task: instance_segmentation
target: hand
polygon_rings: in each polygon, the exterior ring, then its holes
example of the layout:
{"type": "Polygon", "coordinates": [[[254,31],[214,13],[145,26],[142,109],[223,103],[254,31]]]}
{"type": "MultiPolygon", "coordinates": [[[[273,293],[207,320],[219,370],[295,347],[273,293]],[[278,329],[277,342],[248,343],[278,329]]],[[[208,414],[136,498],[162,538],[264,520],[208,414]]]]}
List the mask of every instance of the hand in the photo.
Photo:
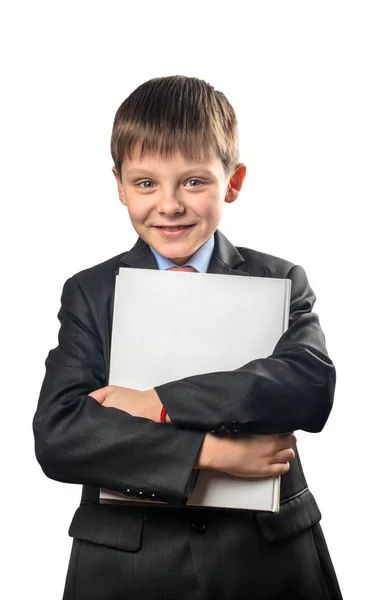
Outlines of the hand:
{"type": "Polygon", "coordinates": [[[153,389],[142,391],[118,386],[110,385],[88,394],[104,407],[113,407],[128,413],[133,416],[146,418],[160,423],[160,416],[162,405],[157,392],[153,389]]]}
{"type": "Polygon", "coordinates": [[[219,437],[208,433],[201,448],[195,468],[210,469],[225,472],[229,474],[241,477],[265,477],[281,475],[288,472],[290,466],[290,462],[296,456],[292,447],[296,445],[296,438],[294,434],[254,435],[245,435],[230,437],[219,437]]]}

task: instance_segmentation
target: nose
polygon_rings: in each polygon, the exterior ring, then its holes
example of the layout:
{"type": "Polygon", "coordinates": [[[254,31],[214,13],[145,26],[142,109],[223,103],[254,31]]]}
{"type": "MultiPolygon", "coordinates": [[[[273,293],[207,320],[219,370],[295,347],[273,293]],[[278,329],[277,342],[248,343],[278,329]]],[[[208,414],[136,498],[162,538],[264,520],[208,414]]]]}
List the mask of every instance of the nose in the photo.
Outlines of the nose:
{"type": "Polygon", "coordinates": [[[167,192],[168,193],[161,193],[157,202],[156,208],[159,213],[168,215],[173,216],[177,214],[181,214],[185,211],[185,207],[176,194],[167,192]]]}

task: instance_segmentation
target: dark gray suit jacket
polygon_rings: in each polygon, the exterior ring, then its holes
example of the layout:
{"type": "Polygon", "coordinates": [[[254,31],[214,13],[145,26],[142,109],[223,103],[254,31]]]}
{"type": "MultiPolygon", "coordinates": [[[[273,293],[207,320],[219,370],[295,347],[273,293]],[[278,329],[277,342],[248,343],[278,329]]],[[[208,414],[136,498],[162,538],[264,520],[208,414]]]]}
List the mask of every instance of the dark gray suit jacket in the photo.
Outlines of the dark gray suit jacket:
{"type": "MultiPolygon", "coordinates": [[[[126,520],[125,528],[117,507],[98,506],[99,487],[127,491],[132,495],[166,501],[181,508],[187,499],[194,465],[206,432],[228,434],[236,432],[279,433],[300,430],[319,432],[325,424],[332,407],[335,383],[335,369],[327,353],[324,337],[316,314],[312,312],[315,296],[301,267],[279,258],[249,249],[235,247],[217,230],[209,272],[243,276],[288,278],[292,281],[290,322],[289,327],[268,358],[253,361],[234,371],[194,376],[156,387],[157,391],[174,425],[157,424],[147,419],[133,417],[114,408],[103,408],[87,394],[108,384],[113,304],[115,277],[120,266],[157,269],[156,261],[147,244],[140,239],[130,251],[77,274],[66,281],[61,299],[59,345],[50,352],[46,361],[46,372],[33,425],[36,443],[36,456],[45,474],[55,480],[83,485],[82,501],[69,530],[72,536],[109,547],[131,550],[140,543],[140,515],[126,520]]],[[[295,535],[319,521],[322,516],[306,483],[297,451],[296,458],[281,483],[281,509],[278,515],[259,513],[255,515],[263,538],[273,543],[295,535]]],[[[237,320],[241,310],[237,306],[237,320]]]]}

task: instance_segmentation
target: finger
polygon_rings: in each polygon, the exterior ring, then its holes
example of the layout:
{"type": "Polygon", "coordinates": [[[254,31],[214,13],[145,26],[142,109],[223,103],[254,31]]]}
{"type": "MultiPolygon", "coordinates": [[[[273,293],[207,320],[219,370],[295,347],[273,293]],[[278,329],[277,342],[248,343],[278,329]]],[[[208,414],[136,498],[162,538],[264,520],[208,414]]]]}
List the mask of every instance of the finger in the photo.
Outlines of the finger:
{"type": "Polygon", "coordinates": [[[276,446],[279,450],[282,449],[290,448],[296,445],[297,441],[296,435],[292,434],[286,434],[284,435],[279,435],[277,441],[276,446]]]}
{"type": "Polygon", "coordinates": [[[291,463],[287,462],[280,465],[281,469],[281,470],[280,474],[282,475],[287,473],[290,469],[290,464],[291,463]]]}
{"type": "Polygon", "coordinates": [[[110,392],[109,387],[111,386],[108,386],[101,388],[90,393],[88,395],[95,399],[99,404],[102,404],[105,400],[109,394],[110,392]]]}
{"type": "Polygon", "coordinates": [[[270,459],[270,463],[273,464],[291,462],[295,457],[295,453],[293,449],[289,448],[287,449],[282,450],[275,454],[275,456],[270,459]]]}
{"type": "Polygon", "coordinates": [[[279,463],[273,464],[269,466],[269,476],[276,476],[283,475],[288,472],[290,468],[290,463],[288,462],[284,462],[286,463],[279,463]]]}
{"type": "Polygon", "coordinates": [[[295,432],[287,432],[289,433],[278,434],[279,437],[283,439],[284,438],[291,437],[291,436],[296,440],[295,432]]]}

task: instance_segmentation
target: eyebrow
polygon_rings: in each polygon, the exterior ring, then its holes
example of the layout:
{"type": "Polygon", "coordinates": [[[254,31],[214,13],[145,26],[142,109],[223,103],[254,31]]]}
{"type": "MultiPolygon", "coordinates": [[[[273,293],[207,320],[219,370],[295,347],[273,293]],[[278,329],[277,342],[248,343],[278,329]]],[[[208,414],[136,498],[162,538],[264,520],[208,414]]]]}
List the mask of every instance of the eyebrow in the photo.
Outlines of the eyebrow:
{"type": "MultiPolygon", "coordinates": [[[[206,168],[193,165],[195,166],[191,168],[180,174],[180,176],[186,176],[194,172],[195,171],[199,173],[202,173],[211,177],[214,173],[210,170],[206,168]]],[[[135,168],[130,168],[126,171],[126,175],[130,175],[134,174],[145,175],[150,176],[148,175],[153,175],[153,173],[154,172],[140,168],[133,167],[135,168]]]]}

